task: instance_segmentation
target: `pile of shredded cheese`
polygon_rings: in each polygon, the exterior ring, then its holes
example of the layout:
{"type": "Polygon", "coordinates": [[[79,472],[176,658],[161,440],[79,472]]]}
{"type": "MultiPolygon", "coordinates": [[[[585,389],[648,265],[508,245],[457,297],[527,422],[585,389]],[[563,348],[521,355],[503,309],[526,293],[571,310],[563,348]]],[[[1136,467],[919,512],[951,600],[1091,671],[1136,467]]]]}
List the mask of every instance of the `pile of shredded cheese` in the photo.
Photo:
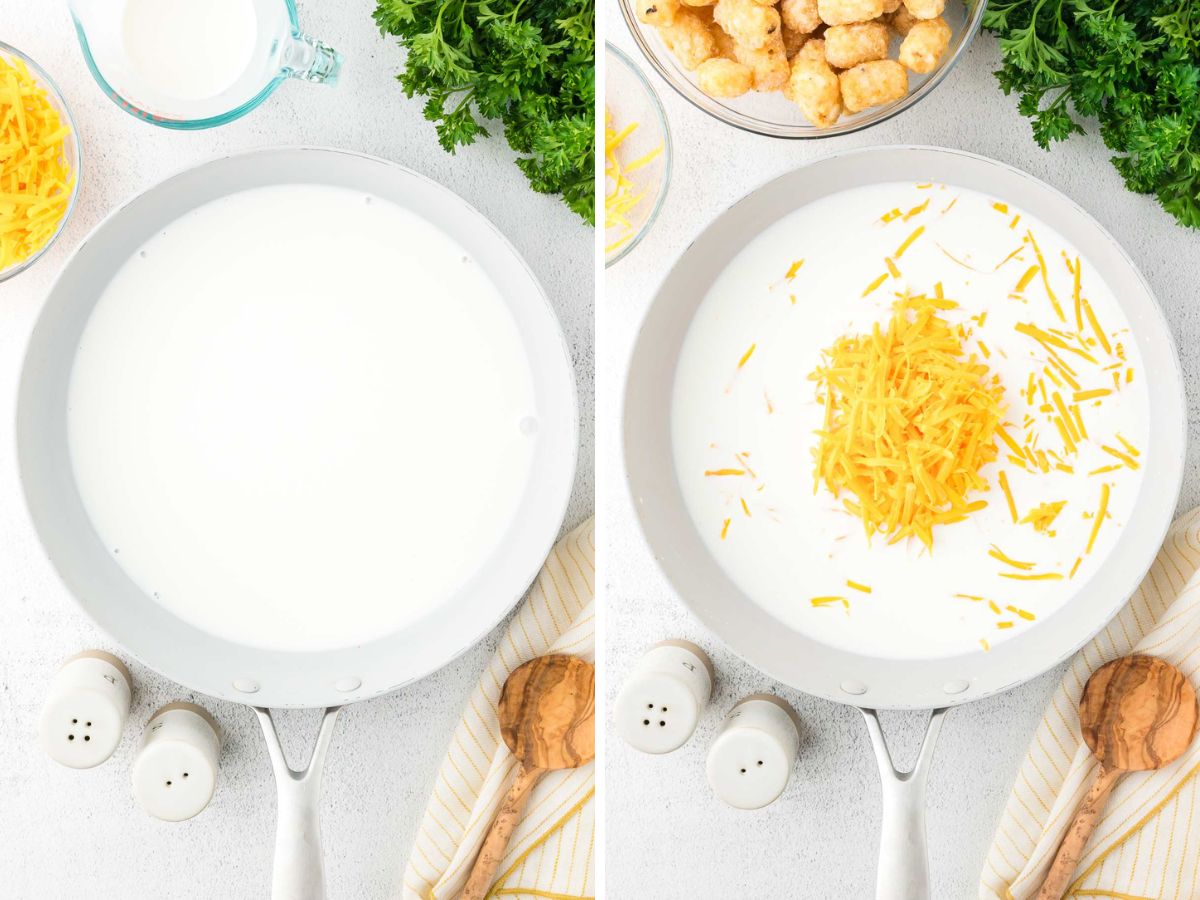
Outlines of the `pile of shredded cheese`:
{"type": "Polygon", "coordinates": [[[70,168],[63,144],[70,135],[70,128],[63,120],[46,89],[40,86],[23,61],[0,56],[0,272],[22,263],[43,248],[55,234],[66,212],[76,175],[70,168]]]}
{"type": "Polygon", "coordinates": [[[997,458],[996,436],[1005,389],[985,363],[964,348],[965,330],[946,321],[939,313],[958,307],[954,301],[939,296],[909,295],[898,298],[886,328],[876,325],[871,334],[842,337],[823,353],[824,363],[809,377],[818,383],[818,399],[825,404],[825,419],[815,451],[817,489],[822,481],[836,498],[848,493],[842,504],[862,521],[868,537],[878,532],[889,536],[892,543],[913,535],[932,550],[934,526],[958,521],[986,505],[986,501],[968,499],[971,492],[989,489],[980,469],[997,458]]]}
{"type": "Polygon", "coordinates": [[[606,109],[605,124],[605,169],[606,183],[605,206],[605,230],[617,229],[617,237],[605,247],[605,254],[610,253],[632,240],[639,229],[632,219],[633,212],[646,196],[647,190],[639,189],[630,175],[650,163],[661,154],[663,148],[661,144],[651,151],[627,164],[623,164],[618,151],[621,146],[638,127],[638,122],[631,122],[620,130],[616,128],[611,110],[606,109]]]}

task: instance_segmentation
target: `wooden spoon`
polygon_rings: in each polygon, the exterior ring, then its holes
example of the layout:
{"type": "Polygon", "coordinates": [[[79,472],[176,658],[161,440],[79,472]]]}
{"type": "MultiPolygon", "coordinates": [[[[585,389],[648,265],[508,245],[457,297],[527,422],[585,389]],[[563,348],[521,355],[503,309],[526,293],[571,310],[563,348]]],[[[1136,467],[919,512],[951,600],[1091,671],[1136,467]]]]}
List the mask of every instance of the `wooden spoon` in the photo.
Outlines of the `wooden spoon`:
{"type": "Polygon", "coordinates": [[[1195,737],[1200,714],[1195,691],[1184,675],[1174,665],[1150,656],[1130,656],[1111,661],[1093,673],[1087,683],[1079,706],[1082,736],[1100,763],[1095,781],[1080,806],[1037,897],[1041,900],[1061,900],[1109,796],[1117,781],[1127,772],[1159,769],[1181,756],[1195,737]]]}
{"type": "Polygon", "coordinates": [[[572,656],[552,655],[532,659],[510,673],[502,689],[499,707],[499,719],[503,740],[519,762],[517,775],[480,850],[460,900],[484,900],[497,869],[534,786],[546,771],[580,767],[594,759],[594,665],[572,656]]]}

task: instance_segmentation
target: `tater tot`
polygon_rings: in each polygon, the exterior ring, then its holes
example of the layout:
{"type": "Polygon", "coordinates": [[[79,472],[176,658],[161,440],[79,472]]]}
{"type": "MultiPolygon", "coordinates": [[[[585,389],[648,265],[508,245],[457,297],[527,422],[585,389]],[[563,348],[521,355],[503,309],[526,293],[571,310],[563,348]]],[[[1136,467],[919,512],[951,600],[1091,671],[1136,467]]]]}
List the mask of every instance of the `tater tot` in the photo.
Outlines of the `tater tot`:
{"type": "Polygon", "coordinates": [[[844,69],[850,68],[862,62],[887,58],[888,52],[889,35],[886,26],[877,22],[830,26],[824,34],[826,60],[832,66],[844,69]]]}
{"type": "Polygon", "coordinates": [[[779,14],[774,8],[762,6],[751,0],[719,0],[713,12],[716,23],[740,45],[748,49],[760,49],[773,44],[780,36],[781,20],[779,14]]]}
{"type": "Polygon", "coordinates": [[[789,28],[785,22],[781,30],[785,53],[788,59],[791,60],[809,39],[810,35],[806,33],[801,33],[789,28]]]}
{"type": "Polygon", "coordinates": [[[636,12],[639,20],[647,24],[655,26],[663,26],[672,24],[680,7],[680,0],[637,0],[636,12]]]}
{"type": "Polygon", "coordinates": [[[777,32],[767,46],[759,48],[748,48],[741,44],[737,45],[735,49],[737,60],[752,70],[755,90],[765,92],[780,90],[787,84],[790,73],[790,68],[783,44],[782,36],[777,32]]]}
{"type": "Polygon", "coordinates": [[[899,49],[898,60],[903,66],[916,73],[928,73],[935,69],[951,38],[951,28],[942,18],[917,21],[909,31],[899,49]]]}
{"type": "Polygon", "coordinates": [[[839,78],[825,59],[824,41],[818,39],[808,40],[793,60],[787,88],[784,93],[797,105],[812,124],[823,127],[834,124],[840,116],[842,107],[839,78]]]}
{"type": "Polygon", "coordinates": [[[887,21],[892,30],[899,35],[904,36],[908,34],[912,27],[918,20],[908,11],[907,7],[902,4],[891,14],[887,17],[887,21]]]}
{"type": "Polygon", "coordinates": [[[924,20],[934,19],[942,15],[945,5],[945,0],[903,0],[904,5],[914,18],[924,20]]]}
{"type": "Polygon", "coordinates": [[[719,57],[715,57],[702,63],[696,70],[698,87],[706,94],[715,97],[735,97],[743,95],[753,88],[754,74],[750,67],[735,61],[719,57]]]}
{"type": "Polygon", "coordinates": [[[886,59],[862,63],[840,74],[840,86],[843,104],[848,111],[854,112],[893,101],[902,97],[907,93],[907,75],[903,66],[894,60],[886,59]]]}
{"type": "Polygon", "coordinates": [[[879,17],[883,12],[884,0],[818,0],[818,10],[821,20],[828,25],[839,25],[870,21],[879,17]]]}
{"type": "Polygon", "coordinates": [[[684,5],[698,8],[709,7],[715,4],[716,0],[680,0],[684,5]]]}
{"type": "Polygon", "coordinates": [[[716,56],[731,60],[736,60],[736,42],[719,26],[714,23],[708,26],[716,47],[716,56]]]}
{"type": "Polygon", "coordinates": [[[787,28],[802,34],[809,34],[816,30],[822,23],[818,10],[818,0],[782,0],[779,5],[779,9],[783,23],[787,28]]]}
{"type": "Polygon", "coordinates": [[[677,11],[672,24],[658,27],[660,36],[685,69],[693,70],[706,60],[711,58],[717,54],[717,47],[705,18],[694,9],[684,8],[677,11]]]}

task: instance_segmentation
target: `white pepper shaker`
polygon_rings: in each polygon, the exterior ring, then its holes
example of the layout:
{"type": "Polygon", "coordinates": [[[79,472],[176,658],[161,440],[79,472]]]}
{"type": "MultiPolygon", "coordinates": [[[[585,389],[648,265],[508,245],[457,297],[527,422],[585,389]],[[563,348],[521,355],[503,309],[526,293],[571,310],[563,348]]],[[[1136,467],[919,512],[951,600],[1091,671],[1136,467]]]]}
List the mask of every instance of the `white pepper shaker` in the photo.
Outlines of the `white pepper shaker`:
{"type": "Polygon", "coordinates": [[[82,769],[96,766],[110,758],[122,739],[131,704],[132,679],[126,665],[111,653],[99,650],[88,650],[69,658],[56,673],[39,719],[39,743],[52,758],[65,766],[82,769]]]}
{"type": "Polygon", "coordinates": [[[668,640],[652,646],[635,666],[625,681],[614,705],[615,725],[620,736],[637,750],[659,755],[676,750],[689,740],[711,695],[714,678],[712,663],[706,653],[694,643],[681,640],[668,640]]]}
{"type": "Polygon", "coordinates": [[[753,694],[739,701],[725,718],[720,733],[709,750],[706,767],[708,781],[718,798],[733,807],[746,810],[762,808],[777,799],[786,787],[799,750],[799,720],[793,709],[783,699],[767,694],[753,694]]]}
{"type": "Polygon", "coordinates": [[[132,772],[134,794],[140,806],[152,816],[167,821],[181,821],[195,816],[207,806],[215,790],[221,744],[219,726],[208,711],[195,704],[175,701],[159,709],[150,719],[144,729],[132,772]]]}

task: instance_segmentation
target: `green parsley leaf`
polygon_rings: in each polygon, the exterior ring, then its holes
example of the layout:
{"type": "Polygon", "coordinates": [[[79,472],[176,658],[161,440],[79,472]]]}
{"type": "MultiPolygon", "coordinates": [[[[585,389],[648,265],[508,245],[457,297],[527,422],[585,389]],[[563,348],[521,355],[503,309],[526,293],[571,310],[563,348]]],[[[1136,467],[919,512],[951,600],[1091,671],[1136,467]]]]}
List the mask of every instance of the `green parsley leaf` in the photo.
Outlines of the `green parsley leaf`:
{"type": "Polygon", "coordinates": [[[560,195],[566,204],[590,224],[595,223],[594,168],[595,161],[594,0],[379,0],[373,17],[382,34],[396,36],[407,52],[405,70],[397,77],[407,97],[425,97],[424,117],[435,124],[440,145],[449,153],[488,134],[484,121],[499,120],[511,148],[523,156],[516,161],[535,191],[560,195]]]}
{"type": "Polygon", "coordinates": [[[1033,138],[1044,148],[1085,131],[1080,119],[1096,119],[1105,145],[1114,152],[1112,162],[1131,191],[1154,195],[1165,210],[1187,227],[1200,228],[1200,0],[992,0],[983,16],[984,27],[999,36],[1004,65],[995,75],[1003,92],[1018,95],[1018,110],[1032,121],[1033,138]]]}

